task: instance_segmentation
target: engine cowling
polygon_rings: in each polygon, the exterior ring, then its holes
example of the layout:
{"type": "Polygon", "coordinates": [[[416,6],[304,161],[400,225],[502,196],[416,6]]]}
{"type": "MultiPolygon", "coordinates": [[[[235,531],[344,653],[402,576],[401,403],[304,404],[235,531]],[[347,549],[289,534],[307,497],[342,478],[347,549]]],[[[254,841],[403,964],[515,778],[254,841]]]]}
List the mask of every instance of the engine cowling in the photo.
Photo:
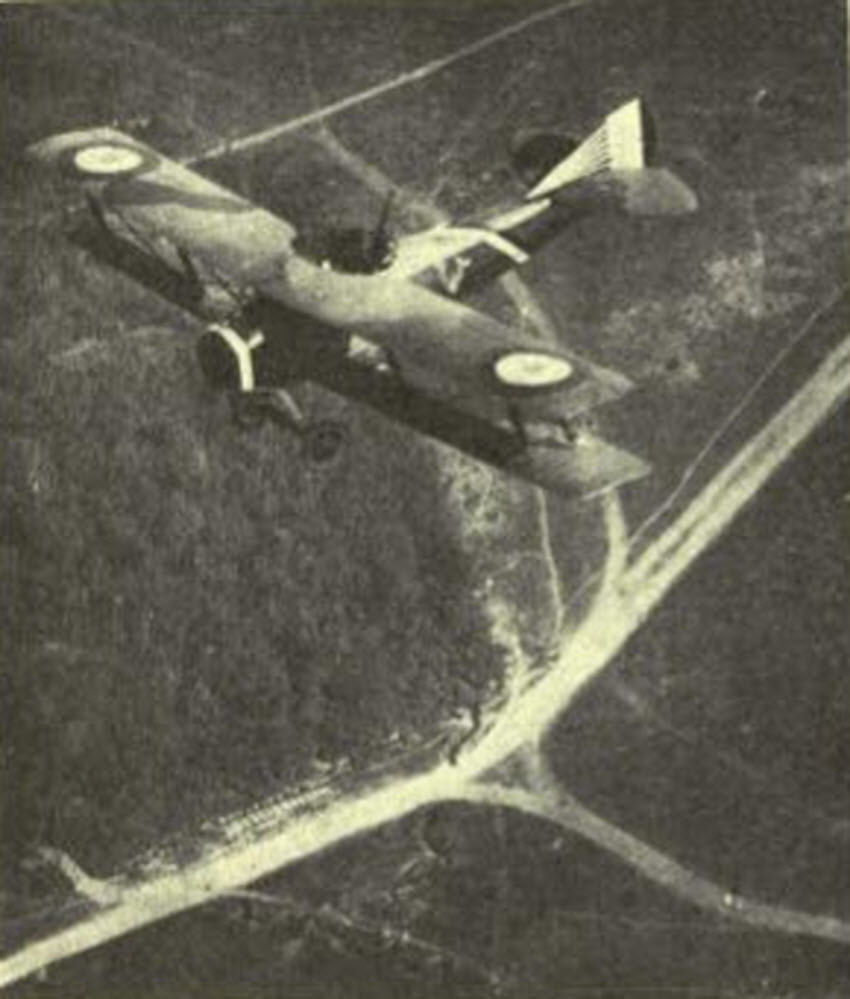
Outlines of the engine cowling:
{"type": "Polygon", "coordinates": [[[262,334],[258,332],[245,337],[231,327],[223,324],[210,324],[197,342],[197,357],[204,377],[208,384],[215,389],[248,392],[254,391],[256,385],[255,363],[254,352],[265,342],[262,334]]]}

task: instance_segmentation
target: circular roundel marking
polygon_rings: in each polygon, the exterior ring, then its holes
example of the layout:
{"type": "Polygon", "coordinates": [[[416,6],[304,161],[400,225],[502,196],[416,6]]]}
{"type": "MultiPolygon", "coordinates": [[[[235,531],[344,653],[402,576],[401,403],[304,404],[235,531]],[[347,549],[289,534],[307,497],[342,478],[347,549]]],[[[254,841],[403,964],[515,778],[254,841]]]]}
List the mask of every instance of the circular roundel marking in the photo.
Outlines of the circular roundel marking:
{"type": "Polygon", "coordinates": [[[154,169],[159,163],[159,157],[152,151],[117,142],[106,141],[93,143],[68,150],[63,158],[65,170],[74,176],[106,181],[122,178],[126,178],[154,169]]]}
{"type": "Polygon", "coordinates": [[[128,146],[103,143],[82,148],[74,154],[73,159],[74,166],[83,173],[102,176],[112,176],[124,174],[137,169],[144,161],[144,157],[140,151],[128,146]]]}
{"type": "Polygon", "coordinates": [[[499,382],[508,388],[529,389],[550,388],[562,383],[571,376],[573,368],[569,361],[557,355],[533,351],[514,351],[501,355],[493,365],[495,375],[499,382]]]}

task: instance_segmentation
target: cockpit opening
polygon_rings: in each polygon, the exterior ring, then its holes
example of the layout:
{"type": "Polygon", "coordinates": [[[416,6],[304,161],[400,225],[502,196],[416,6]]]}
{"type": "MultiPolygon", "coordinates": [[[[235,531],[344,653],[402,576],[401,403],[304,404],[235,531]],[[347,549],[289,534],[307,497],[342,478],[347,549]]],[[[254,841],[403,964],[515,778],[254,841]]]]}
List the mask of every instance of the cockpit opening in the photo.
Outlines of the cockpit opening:
{"type": "Polygon", "coordinates": [[[386,269],[393,263],[396,253],[396,241],[389,225],[394,193],[390,191],[385,200],[379,217],[374,226],[335,227],[316,230],[312,233],[300,235],[294,246],[297,250],[321,265],[343,273],[356,274],[374,274],[386,269]]]}
{"type": "Polygon", "coordinates": [[[332,229],[325,234],[323,252],[319,262],[338,271],[355,274],[367,274],[376,273],[389,267],[394,260],[396,245],[390,234],[381,230],[375,231],[360,227],[332,229]]]}

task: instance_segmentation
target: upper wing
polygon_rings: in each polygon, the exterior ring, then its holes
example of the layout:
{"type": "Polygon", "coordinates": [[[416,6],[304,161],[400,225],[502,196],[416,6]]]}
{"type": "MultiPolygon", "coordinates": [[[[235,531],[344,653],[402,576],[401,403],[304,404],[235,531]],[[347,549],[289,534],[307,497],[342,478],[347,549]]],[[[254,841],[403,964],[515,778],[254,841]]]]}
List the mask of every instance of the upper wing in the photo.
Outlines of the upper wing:
{"type": "Polygon", "coordinates": [[[324,269],[296,255],[285,259],[278,274],[259,277],[256,286],[261,295],[339,329],[380,345],[408,384],[455,407],[494,421],[560,422],[621,395],[631,386],[627,379],[614,375],[603,379],[593,366],[561,348],[542,347],[537,339],[418,284],[389,274],[351,275],[324,269]]]}
{"type": "Polygon", "coordinates": [[[448,442],[508,472],[573,498],[590,496],[648,474],[649,466],[636,456],[584,431],[571,440],[562,426],[577,415],[622,395],[631,386],[627,379],[601,370],[564,350],[544,348],[537,339],[507,327],[492,318],[408,280],[382,275],[349,275],[321,270],[296,255],[286,262],[285,274],[260,284],[261,295],[290,309],[294,306],[321,321],[354,336],[358,353],[365,343],[379,345],[383,360],[397,376],[360,377],[345,366],[328,381],[327,361],[319,364],[315,377],[339,391],[377,406],[389,415],[448,442]]]}
{"type": "Polygon", "coordinates": [[[181,270],[188,255],[201,272],[223,273],[238,284],[241,278],[268,266],[289,250],[296,233],[289,223],[113,128],[99,128],[58,134],[30,147],[28,152],[34,159],[60,169],[65,176],[79,183],[91,198],[103,224],[118,235],[181,270]]]}

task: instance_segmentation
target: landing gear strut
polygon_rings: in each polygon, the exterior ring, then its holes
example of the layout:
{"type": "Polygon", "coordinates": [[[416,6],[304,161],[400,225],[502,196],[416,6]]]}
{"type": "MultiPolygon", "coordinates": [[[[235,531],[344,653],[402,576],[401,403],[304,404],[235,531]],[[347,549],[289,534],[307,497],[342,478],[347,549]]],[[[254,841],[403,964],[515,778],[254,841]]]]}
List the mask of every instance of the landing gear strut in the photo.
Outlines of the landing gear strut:
{"type": "Polygon", "coordinates": [[[588,411],[585,411],[569,419],[561,421],[560,425],[564,434],[567,444],[573,446],[579,444],[584,434],[589,433],[595,433],[598,429],[598,421],[594,414],[588,411]]]}

